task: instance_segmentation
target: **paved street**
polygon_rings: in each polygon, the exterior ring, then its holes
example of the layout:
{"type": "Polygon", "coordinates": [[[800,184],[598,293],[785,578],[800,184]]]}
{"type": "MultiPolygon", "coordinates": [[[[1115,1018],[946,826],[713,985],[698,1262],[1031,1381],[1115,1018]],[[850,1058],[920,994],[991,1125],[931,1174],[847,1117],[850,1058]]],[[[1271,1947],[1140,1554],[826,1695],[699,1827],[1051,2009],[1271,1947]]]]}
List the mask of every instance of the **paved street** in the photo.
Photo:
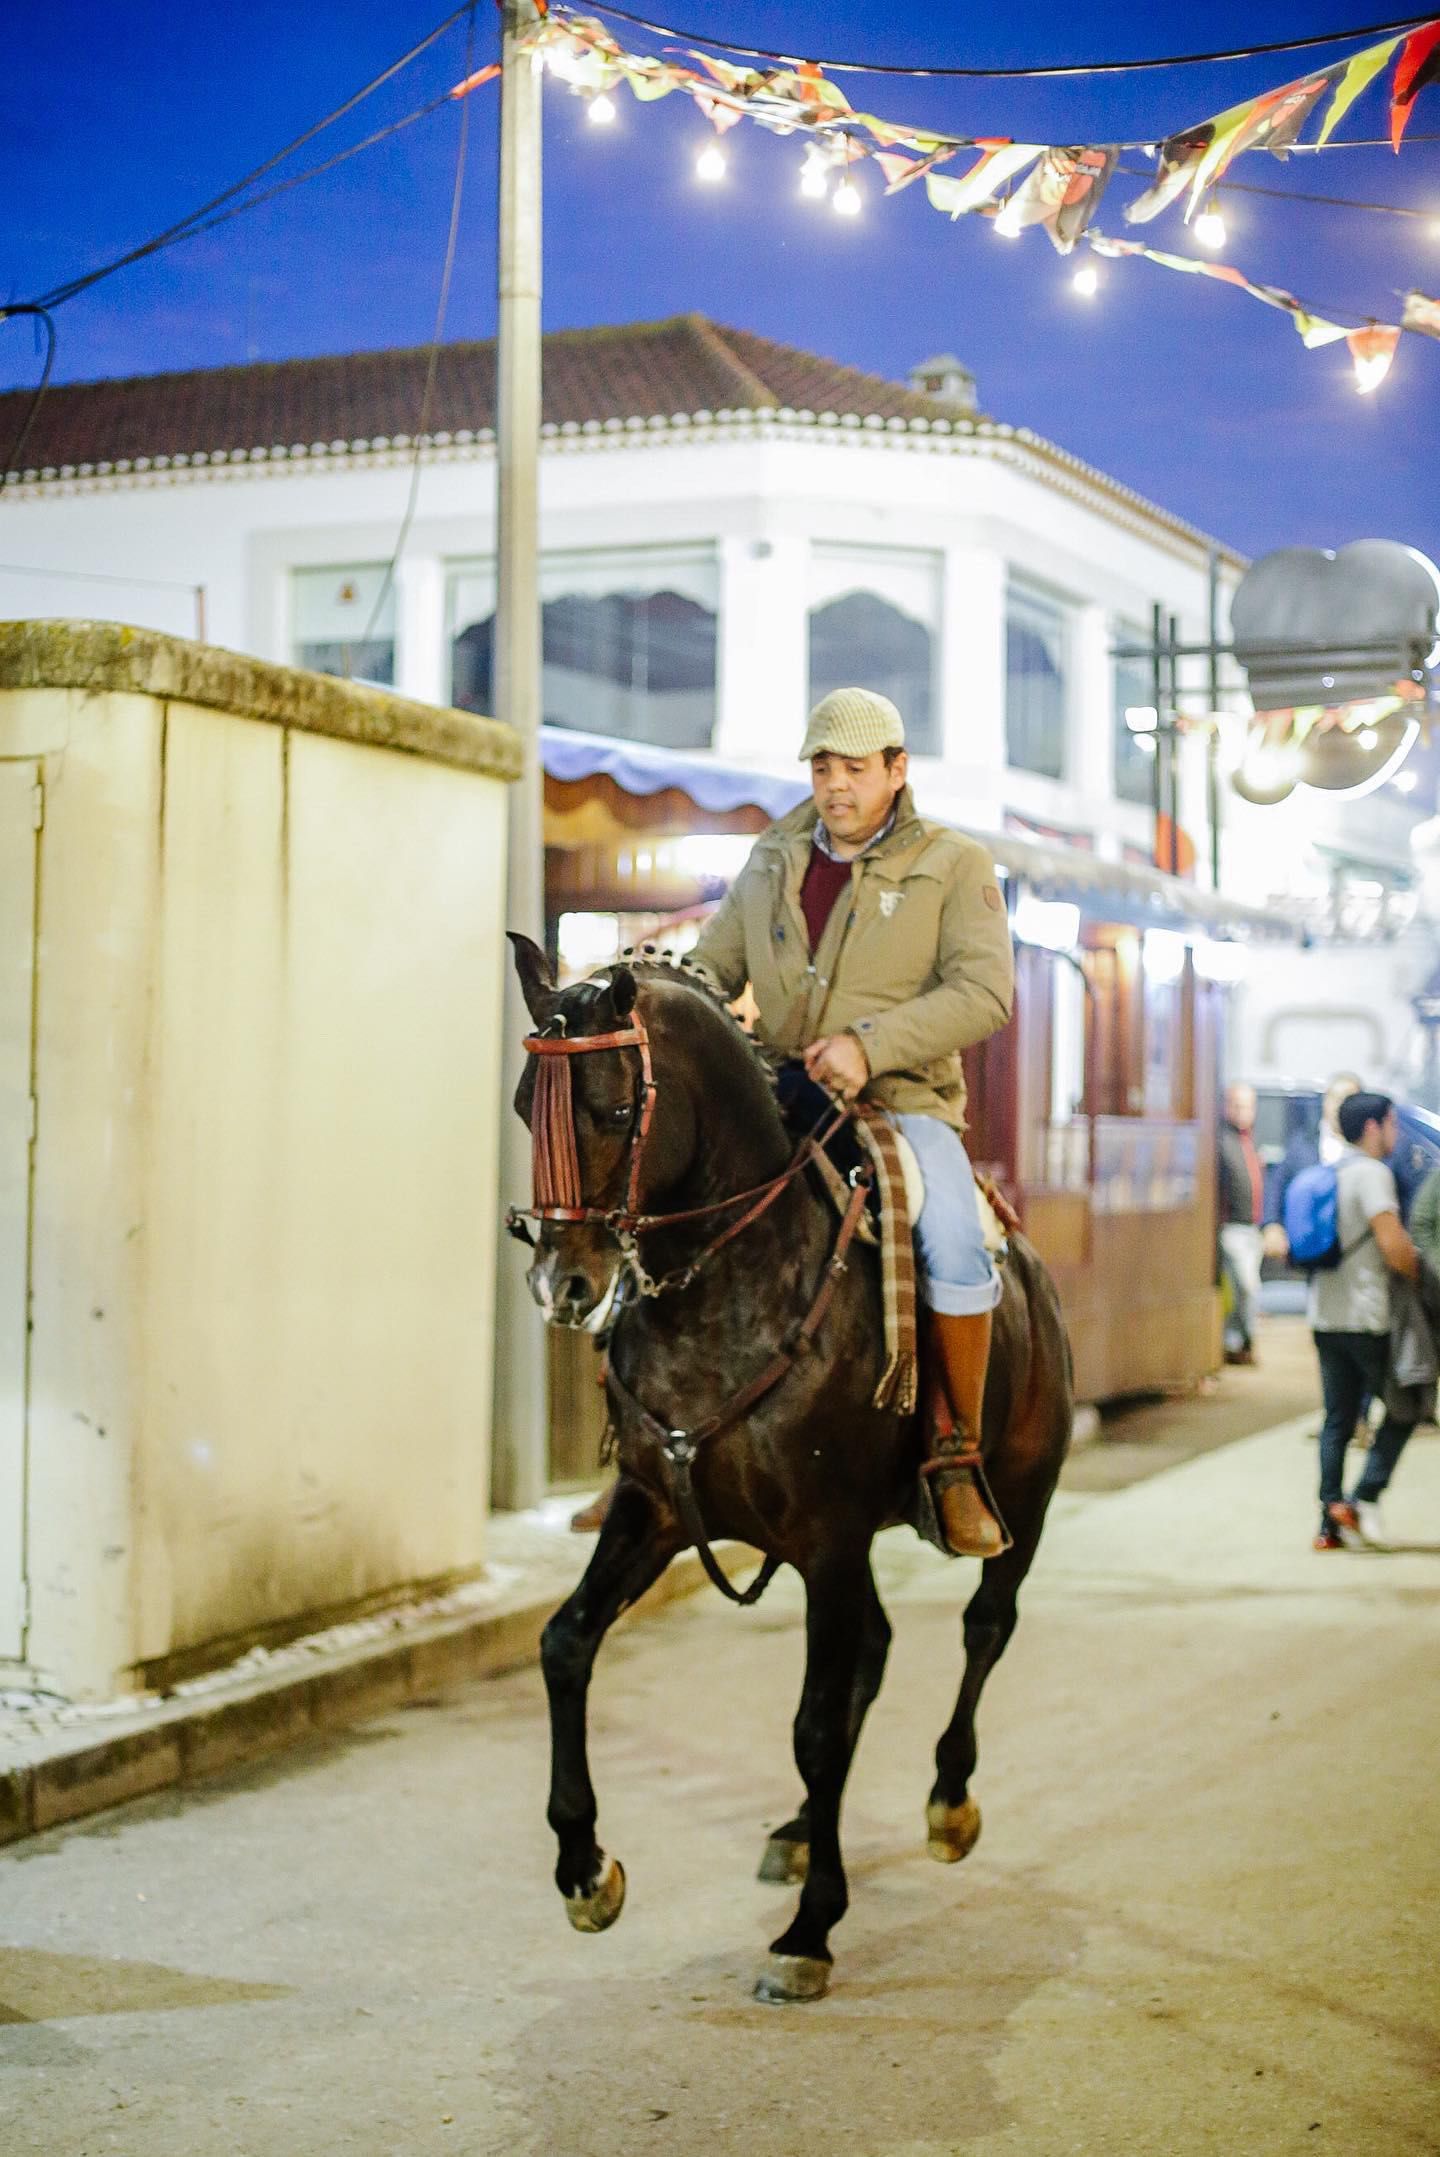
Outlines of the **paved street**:
{"type": "Polygon", "coordinates": [[[1440,1753],[1440,1440],[1421,1436],[1402,1465],[1391,1514],[1409,1548],[1386,1555],[1312,1555],[1310,1416],[1115,1491],[1064,1492],[982,1722],[983,1841],[966,1865],[942,1870],[924,1856],[922,1814],[931,1748],[957,1679],[958,1610],[973,1580],[902,1537],[882,1549],[882,1583],[898,1629],[889,1680],[866,1733],[847,1808],[853,1896],[828,2001],[787,2011],[751,2004],[750,1979],[790,1897],[753,1879],[764,1832],[794,1797],[787,1736],[799,1672],[796,1594],[783,1580],[755,1613],[734,1613],[707,1594],[613,1638],[602,1661],[592,1723],[604,1838],[628,1866],[631,1900],[617,1929],[597,1940],[571,1934],[552,1889],[543,1807],[545,1742],[538,1672],[480,1685],[250,1771],[18,1845],[0,1860],[0,2148],[50,2157],[483,2153],[593,2157],[706,2150],[786,2157],[828,2148],[868,2157],[1130,2152],[1439,2152],[1433,1766],[1440,1753]]]}

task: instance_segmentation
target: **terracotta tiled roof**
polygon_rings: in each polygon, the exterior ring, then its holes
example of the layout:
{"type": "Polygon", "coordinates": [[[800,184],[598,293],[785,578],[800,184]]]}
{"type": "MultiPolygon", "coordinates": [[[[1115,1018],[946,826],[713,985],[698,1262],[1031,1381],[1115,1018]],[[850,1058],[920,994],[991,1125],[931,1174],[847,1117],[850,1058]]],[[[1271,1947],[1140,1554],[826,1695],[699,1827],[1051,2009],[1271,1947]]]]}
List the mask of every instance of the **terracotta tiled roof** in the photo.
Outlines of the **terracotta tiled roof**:
{"type": "MultiPolygon", "coordinates": [[[[421,347],[62,385],[49,390],[24,448],[23,467],[35,470],[321,444],[340,446],[412,434],[417,425],[429,352],[421,347]]],[[[549,333],[544,340],[544,420],[559,425],[768,407],[899,419],[957,417],[953,406],[854,368],[689,314],[656,323],[549,333]]],[[[427,432],[476,434],[494,425],[495,345],[488,340],[442,347],[427,432]]],[[[14,438],[27,408],[28,391],[0,394],[0,448],[14,438]]]]}

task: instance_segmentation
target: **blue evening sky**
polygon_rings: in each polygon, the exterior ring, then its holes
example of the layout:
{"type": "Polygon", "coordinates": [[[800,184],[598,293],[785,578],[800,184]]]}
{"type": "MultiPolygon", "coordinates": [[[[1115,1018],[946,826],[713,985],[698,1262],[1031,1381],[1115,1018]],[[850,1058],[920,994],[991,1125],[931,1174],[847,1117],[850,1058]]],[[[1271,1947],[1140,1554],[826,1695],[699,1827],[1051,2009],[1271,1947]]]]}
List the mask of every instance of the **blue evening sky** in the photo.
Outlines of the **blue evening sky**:
{"type": "MultiPolygon", "coordinates": [[[[546,87],[546,324],[556,328],[654,318],[689,309],[895,377],[935,350],[954,349],[976,372],[985,409],[1042,433],[1246,551],[1392,535],[1440,556],[1440,491],[1435,482],[1440,344],[1405,337],[1391,378],[1373,398],[1356,396],[1345,346],[1308,354],[1285,318],[1228,289],[1139,262],[1102,265],[1102,295],[1087,304],[1041,232],[1007,243],[974,218],[951,225],[915,189],[882,204],[876,167],[865,168],[866,214],[851,222],[797,196],[798,145],[743,126],[727,137],[732,173],[722,188],[697,184],[692,163],[708,132],[687,99],[640,106],[621,92],[621,124],[601,132],[559,86],[546,87]]],[[[246,8],[52,0],[10,18],[0,148],[0,296],[23,299],[128,247],[198,205],[332,107],[441,18],[444,0],[250,0],[246,8]]],[[[430,335],[452,185],[458,114],[449,107],[329,176],[106,282],[58,312],[60,380],[425,342],[430,335]]],[[[872,0],[672,0],[681,28],[834,57],[983,64],[1126,56],[1267,40],[1387,15],[1383,4],[1215,0],[1205,9],[1158,0],[1145,9],[1033,0],[981,10],[947,4],[907,12],[872,0]]],[[[1228,260],[1316,305],[1394,320],[1410,285],[1440,296],[1440,143],[1416,139],[1398,160],[1386,148],[1240,162],[1243,181],[1431,208],[1431,223],[1244,196],[1230,197],[1228,260]]],[[[1338,55],[1342,47],[1248,63],[1034,84],[840,78],[854,104],[954,130],[1073,141],[1159,136],[1338,55]]],[[[492,334],[497,91],[475,97],[463,229],[446,335],[492,334]]],[[[462,74],[464,24],[300,157],[310,162],[420,103],[462,74]]],[[[37,359],[30,325],[0,325],[0,386],[33,381],[37,359]]],[[[1387,110],[1378,88],[1351,109],[1343,134],[1383,137],[1387,110]]],[[[1440,136],[1440,86],[1421,95],[1410,133],[1440,136]]],[[[1192,249],[1173,211],[1143,233],[1154,245],[1192,249]]],[[[496,10],[478,6],[477,60],[493,57],[496,10]]],[[[1129,185],[1119,180],[1098,221],[1114,232],[1129,185]]]]}

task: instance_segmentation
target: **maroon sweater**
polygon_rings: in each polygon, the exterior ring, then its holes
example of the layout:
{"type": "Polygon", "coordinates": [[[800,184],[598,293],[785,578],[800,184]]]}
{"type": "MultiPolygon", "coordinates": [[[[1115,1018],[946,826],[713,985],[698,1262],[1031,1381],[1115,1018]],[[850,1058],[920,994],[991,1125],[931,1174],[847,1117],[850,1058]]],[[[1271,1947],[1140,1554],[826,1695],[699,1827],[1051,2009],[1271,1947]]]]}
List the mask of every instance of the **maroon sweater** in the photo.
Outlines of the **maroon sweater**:
{"type": "Polygon", "coordinates": [[[802,883],[800,897],[812,954],[816,951],[836,902],[851,881],[851,861],[834,861],[814,844],[802,883]]]}

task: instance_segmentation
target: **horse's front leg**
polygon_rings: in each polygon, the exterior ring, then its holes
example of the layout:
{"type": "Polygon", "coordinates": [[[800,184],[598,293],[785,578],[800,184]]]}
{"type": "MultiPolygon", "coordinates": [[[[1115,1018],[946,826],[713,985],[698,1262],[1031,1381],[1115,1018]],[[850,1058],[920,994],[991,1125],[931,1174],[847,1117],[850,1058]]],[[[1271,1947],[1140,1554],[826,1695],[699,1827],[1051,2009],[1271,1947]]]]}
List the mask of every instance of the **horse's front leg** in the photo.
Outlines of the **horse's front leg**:
{"type": "Polygon", "coordinates": [[[622,1477],[590,1563],[575,1591],[545,1626],[541,1644],[542,1667],[549,1703],[552,1739],[552,1776],[547,1818],[559,1841],[555,1876],[571,1925],[583,1932],[601,1932],[618,1918],[624,1901],[625,1877],[619,1862],[604,1855],[595,1837],[597,1807],[587,1761],[586,1711],[589,1682],[598,1646],[614,1620],[657,1579],[678,1547],[678,1537],[661,1526],[647,1496],[638,1485],[622,1477]]]}
{"type": "Polygon", "coordinates": [[[826,1992],[832,1960],[827,1937],[849,1905],[839,1837],[841,1799],[859,1727],[853,1711],[870,1597],[867,1547],[842,1558],[829,1553],[807,1576],[807,1659],[805,1679],[794,1728],[795,1757],[806,1791],[805,1815],[809,1830],[809,1863],[798,1909],[791,1926],[771,1944],[770,1957],[755,1986],[756,1998],[771,2002],[811,2000],[826,1992]]]}

